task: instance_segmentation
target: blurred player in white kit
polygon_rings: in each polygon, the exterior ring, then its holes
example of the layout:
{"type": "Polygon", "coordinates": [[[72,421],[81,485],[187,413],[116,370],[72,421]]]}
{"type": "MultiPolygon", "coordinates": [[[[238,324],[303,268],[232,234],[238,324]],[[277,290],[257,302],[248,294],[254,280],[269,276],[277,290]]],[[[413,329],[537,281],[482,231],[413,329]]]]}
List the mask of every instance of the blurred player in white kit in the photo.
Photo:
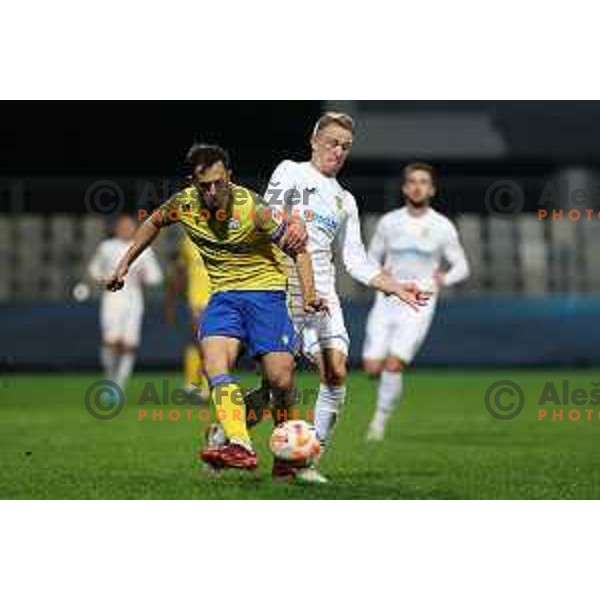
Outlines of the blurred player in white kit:
{"type": "Polygon", "coordinates": [[[387,420],[400,400],[403,386],[402,373],[417,353],[427,334],[434,315],[438,291],[443,287],[455,284],[465,279],[469,273],[468,263],[455,227],[448,219],[430,206],[431,199],[436,194],[434,169],[425,163],[413,163],[405,167],[403,173],[402,192],[406,205],[385,215],[380,219],[369,247],[369,258],[381,266],[396,278],[416,282],[420,288],[432,292],[430,303],[418,312],[408,311],[394,298],[378,294],[369,315],[363,352],[363,366],[368,375],[380,375],[376,410],[367,434],[367,439],[375,441],[383,439],[387,420]],[[449,270],[441,271],[442,258],[449,264],[449,270]]]}
{"type": "MultiPolygon", "coordinates": [[[[152,250],[148,248],[138,259],[131,269],[125,286],[117,293],[103,291],[101,298],[100,319],[102,342],[100,353],[101,363],[105,372],[105,377],[124,389],[135,362],[136,352],[139,345],[144,306],[143,297],[143,287],[162,284],[163,278],[162,270],[152,250]]],[[[116,222],[113,237],[100,243],[88,267],[88,274],[100,284],[108,280],[129,245],[136,228],[136,221],[130,215],[120,215],[116,222]]]]}
{"type": "MultiPolygon", "coordinates": [[[[352,194],[341,186],[336,177],[346,160],[352,147],[354,128],[353,120],[347,114],[330,112],[323,115],[315,125],[310,142],[312,151],[310,161],[300,162],[285,160],[274,171],[264,198],[273,210],[285,206],[287,212],[305,220],[308,236],[308,250],[312,259],[317,294],[327,301],[330,314],[325,316],[308,316],[298,313],[293,317],[303,339],[304,352],[316,360],[320,373],[320,386],[315,407],[315,429],[322,447],[327,443],[346,396],[347,359],[349,347],[349,339],[336,289],[336,271],[333,259],[333,246],[338,245],[341,251],[343,265],[351,276],[365,285],[394,296],[406,312],[418,311],[428,300],[415,284],[402,282],[384,272],[381,266],[368,259],[361,237],[359,215],[356,202],[352,194]]],[[[306,481],[324,482],[325,478],[312,467],[301,472],[300,478],[306,481]]],[[[294,280],[294,273],[290,272],[290,280],[294,280]]]]}

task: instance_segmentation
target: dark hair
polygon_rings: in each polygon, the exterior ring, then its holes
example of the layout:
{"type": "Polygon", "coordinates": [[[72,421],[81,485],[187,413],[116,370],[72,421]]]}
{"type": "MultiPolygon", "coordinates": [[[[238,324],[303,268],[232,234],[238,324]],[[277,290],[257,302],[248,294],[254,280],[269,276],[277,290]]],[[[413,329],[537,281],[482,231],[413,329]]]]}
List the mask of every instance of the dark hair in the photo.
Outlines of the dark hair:
{"type": "Polygon", "coordinates": [[[186,155],[186,165],[190,167],[193,172],[200,165],[203,170],[213,165],[218,162],[222,162],[227,171],[230,169],[230,158],[228,152],[224,149],[216,145],[205,144],[201,143],[194,143],[186,155]]]}

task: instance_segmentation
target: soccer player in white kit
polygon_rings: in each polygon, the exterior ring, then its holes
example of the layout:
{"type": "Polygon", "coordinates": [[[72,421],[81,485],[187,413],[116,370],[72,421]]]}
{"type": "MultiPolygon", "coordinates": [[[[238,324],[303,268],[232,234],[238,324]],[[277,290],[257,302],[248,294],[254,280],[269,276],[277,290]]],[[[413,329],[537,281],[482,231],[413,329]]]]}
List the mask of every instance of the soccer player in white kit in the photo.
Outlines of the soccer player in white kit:
{"type": "Polygon", "coordinates": [[[427,334],[434,315],[437,294],[440,288],[458,283],[469,275],[468,263],[455,227],[448,219],[430,206],[431,199],[435,194],[435,175],[432,166],[421,163],[414,163],[404,167],[402,190],[406,205],[385,215],[380,219],[369,247],[369,257],[396,278],[415,281],[421,288],[432,292],[432,298],[429,304],[417,313],[406,309],[393,298],[378,294],[368,318],[363,355],[364,369],[369,375],[380,375],[376,410],[367,434],[367,440],[383,440],[387,420],[400,399],[403,385],[402,374],[421,346],[427,334]],[[449,264],[449,270],[441,271],[442,258],[449,264]]]}
{"type": "MultiPolygon", "coordinates": [[[[315,358],[320,370],[320,386],[314,412],[316,433],[323,447],[327,442],[346,396],[347,359],[349,346],[349,339],[335,285],[335,266],[333,260],[333,245],[339,244],[344,266],[351,276],[365,285],[395,296],[406,312],[416,311],[427,302],[427,295],[422,293],[416,285],[400,282],[383,271],[381,266],[368,259],[361,237],[359,215],[354,197],[338,183],[336,176],[346,161],[352,146],[354,125],[352,118],[345,114],[329,112],[323,115],[315,125],[311,139],[312,158],[307,162],[282,161],[273,173],[264,199],[273,210],[284,204],[288,213],[305,220],[308,236],[308,250],[312,259],[317,294],[328,302],[329,315],[315,316],[295,315],[296,326],[302,333],[304,352],[315,358]]],[[[312,468],[301,470],[299,479],[323,483],[326,479],[312,468]]]]}
{"type": "MultiPolygon", "coordinates": [[[[144,306],[143,299],[143,287],[162,283],[163,275],[159,264],[152,250],[147,248],[132,267],[123,289],[117,294],[104,290],[101,297],[100,320],[102,339],[100,356],[106,379],[111,380],[123,390],[133,369],[137,349],[139,345],[144,306]]],[[[132,236],[136,229],[136,223],[130,215],[120,215],[115,225],[114,236],[100,243],[88,267],[88,274],[99,283],[104,283],[111,275],[122,256],[129,246],[132,236]]]]}

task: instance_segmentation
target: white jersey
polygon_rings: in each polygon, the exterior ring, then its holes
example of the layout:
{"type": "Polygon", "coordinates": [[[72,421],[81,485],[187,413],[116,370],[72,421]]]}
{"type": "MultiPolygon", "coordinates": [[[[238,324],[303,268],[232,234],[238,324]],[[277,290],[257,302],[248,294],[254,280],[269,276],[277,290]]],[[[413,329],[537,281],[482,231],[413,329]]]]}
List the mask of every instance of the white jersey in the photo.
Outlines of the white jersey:
{"type": "MultiPolygon", "coordinates": [[[[105,291],[103,295],[110,295],[124,299],[143,301],[143,285],[159,285],[163,279],[162,271],[153,250],[149,248],[139,256],[130,268],[125,280],[125,286],[118,292],[111,292],[105,291]]],[[[88,269],[89,275],[97,281],[108,279],[131,243],[117,238],[112,238],[101,242],[90,262],[88,269]]]]}
{"type": "MultiPolygon", "coordinates": [[[[434,273],[439,269],[443,258],[449,263],[450,267],[444,276],[445,285],[452,285],[466,278],[469,272],[467,260],[455,227],[450,220],[432,208],[428,208],[424,213],[418,216],[412,215],[407,208],[403,207],[387,214],[380,219],[369,247],[369,258],[387,270],[398,280],[416,282],[422,289],[437,292],[434,286],[434,273]]],[[[376,302],[400,305],[394,298],[387,298],[379,292],[376,302]]]]}
{"type": "MultiPolygon", "coordinates": [[[[103,342],[108,343],[124,342],[131,347],[139,346],[143,313],[143,285],[159,285],[163,278],[162,272],[154,253],[151,249],[146,249],[137,259],[131,267],[125,279],[125,286],[117,292],[104,291],[101,298],[100,315],[100,323],[103,342]]],[[[113,238],[100,243],[88,267],[89,275],[97,281],[105,280],[110,276],[129,246],[129,242],[113,238]]]]}
{"type": "Polygon", "coordinates": [[[333,260],[333,243],[339,244],[344,265],[351,276],[366,285],[376,276],[381,269],[368,259],[361,237],[358,209],[353,195],[342,187],[336,178],[323,175],[309,162],[297,162],[286,160],[279,164],[272,176],[264,199],[273,211],[286,209],[290,214],[300,216],[305,221],[308,235],[308,250],[312,259],[317,293],[323,297],[328,298],[335,296],[335,266],[333,260]]]}
{"type": "Polygon", "coordinates": [[[265,201],[274,212],[282,211],[305,220],[308,236],[308,248],[312,261],[317,294],[328,301],[329,315],[307,316],[303,313],[300,293],[295,284],[298,279],[292,262],[289,269],[289,284],[292,300],[292,312],[296,328],[300,334],[305,354],[316,355],[325,348],[334,348],[348,354],[349,340],[336,290],[336,273],[333,258],[334,244],[338,245],[345,268],[351,276],[366,285],[380,272],[381,268],[368,259],[362,240],[357,206],[354,197],[338,183],[337,178],[324,176],[309,162],[298,163],[287,159],[277,167],[270,180],[269,186],[264,196],[265,201]]]}
{"type": "Polygon", "coordinates": [[[423,289],[435,292],[427,306],[416,311],[408,310],[395,298],[378,293],[368,318],[363,353],[363,359],[382,360],[389,356],[394,356],[409,364],[419,350],[426,337],[434,315],[437,294],[433,277],[443,258],[451,265],[444,275],[445,285],[451,285],[460,281],[468,276],[468,264],[455,227],[447,218],[430,208],[421,216],[412,216],[405,207],[388,213],[380,219],[369,247],[369,257],[387,269],[396,279],[414,281],[423,289]]]}

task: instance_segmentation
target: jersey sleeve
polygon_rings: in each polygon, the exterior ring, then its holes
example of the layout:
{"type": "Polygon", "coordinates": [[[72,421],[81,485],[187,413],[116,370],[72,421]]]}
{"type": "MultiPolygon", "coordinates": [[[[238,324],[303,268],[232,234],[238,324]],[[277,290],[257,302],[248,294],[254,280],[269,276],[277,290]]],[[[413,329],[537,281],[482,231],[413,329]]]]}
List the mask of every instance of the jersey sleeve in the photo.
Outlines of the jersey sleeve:
{"type": "Polygon", "coordinates": [[[278,212],[275,207],[269,205],[265,199],[257,194],[252,194],[252,198],[254,203],[254,209],[256,217],[256,227],[270,237],[274,244],[279,244],[284,235],[287,228],[287,222],[282,218],[278,218],[278,212]]]}
{"type": "Polygon", "coordinates": [[[467,259],[456,229],[454,225],[450,223],[447,238],[443,250],[444,257],[450,265],[450,269],[445,273],[444,277],[445,285],[450,286],[460,282],[468,277],[469,273],[469,267],[467,259]]]}
{"type": "Polygon", "coordinates": [[[264,201],[273,211],[276,220],[281,221],[284,213],[291,214],[296,209],[300,198],[297,183],[295,163],[289,160],[285,160],[279,164],[271,176],[267,188],[263,197],[264,201]]]}
{"type": "Polygon", "coordinates": [[[362,240],[358,210],[354,197],[350,194],[346,192],[346,209],[347,213],[340,229],[340,244],[343,262],[349,274],[358,281],[368,286],[372,280],[380,271],[380,267],[368,257],[362,240]]]}
{"type": "Polygon", "coordinates": [[[385,231],[384,220],[382,217],[378,222],[373,236],[370,242],[368,250],[368,258],[374,263],[383,267],[385,260],[385,231]]]}
{"type": "Polygon", "coordinates": [[[193,188],[186,188],[172,195],[152,213],[151,218],[153,223],[159,227],[163,227],[168,226],[180,220],[180,215],[182,210],[197,210],[198,206],[197,191],[193,188]]]}

